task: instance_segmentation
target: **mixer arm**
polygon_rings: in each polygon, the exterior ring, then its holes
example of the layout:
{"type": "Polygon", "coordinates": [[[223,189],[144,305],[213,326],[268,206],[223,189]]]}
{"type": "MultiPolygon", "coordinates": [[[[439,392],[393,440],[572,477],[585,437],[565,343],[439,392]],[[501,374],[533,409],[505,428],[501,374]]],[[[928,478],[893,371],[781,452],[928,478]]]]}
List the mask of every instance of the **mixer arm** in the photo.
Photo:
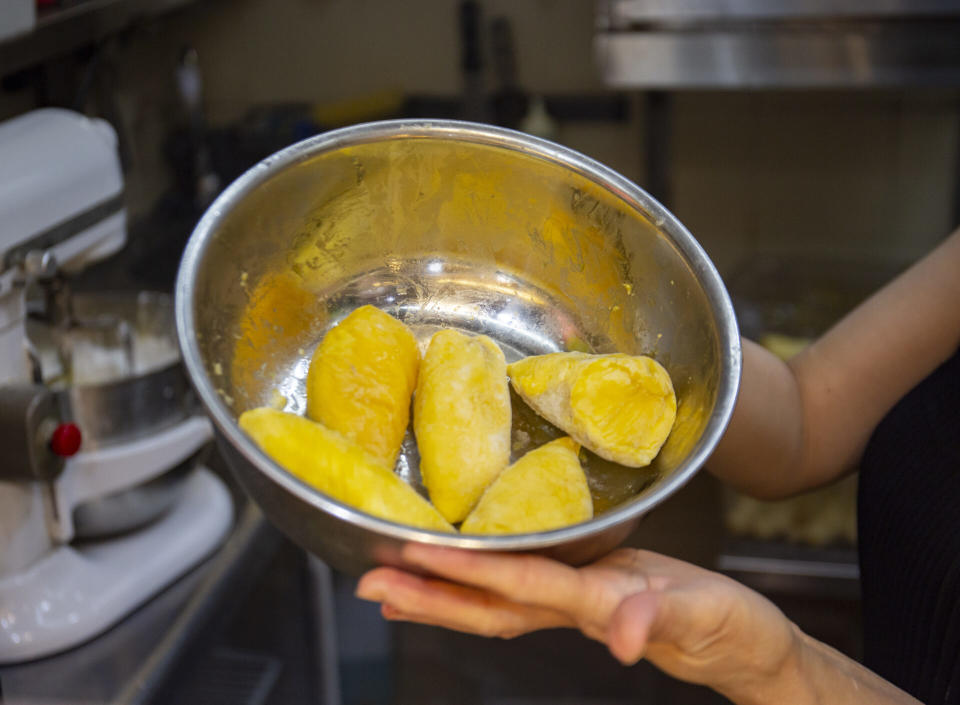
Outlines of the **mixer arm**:
{"type": "Polygon", "coordinates": [[[75,314],[69,278],[59,265],[52,251],[29,250],[18,264],[20,274],[16,282],[22,291],[23,303],[26,319],[23,325],[28,357],[34,382],[49,381],[40,364],[40,357],[31,334],[43,330],[50,339],[60,367],[58,376],[66,380],[71,380],[72,372],[74,336],[83,331],[98,331],[117,343],[124,354],[127,368],[130,373],[134,371],[133,329],[128,322],[109,315],[98,315],[81,318],[75,314]]]}
{"type": "Polygon", "coordinates": [[[64,428],[55,395],[44,385],[0,385],[0,448],[5,449],[0,467],[0,480],[27,481],[53,481],[64,468],[64,457],[55,452],[51,445],[58,430],[64,428]]]}

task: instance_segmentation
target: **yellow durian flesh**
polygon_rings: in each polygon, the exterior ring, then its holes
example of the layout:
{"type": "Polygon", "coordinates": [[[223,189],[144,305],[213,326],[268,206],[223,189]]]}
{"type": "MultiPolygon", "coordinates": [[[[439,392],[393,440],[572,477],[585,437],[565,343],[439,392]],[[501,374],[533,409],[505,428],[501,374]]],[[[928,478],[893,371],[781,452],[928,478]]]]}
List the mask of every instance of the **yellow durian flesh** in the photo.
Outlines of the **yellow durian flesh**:
{"type": "Polygon", "coordinates": [[[601,457],[631,467],[644,467],[654,459],[671,431],[676,415],[676,398],[669,375],[661,365],[649,357],[620,354],[596,355],[572,352],[528,357],[510,365],[508,369],[514,390],[539,414],[601,457]]]}
{"type": "Polygon", "coordinates": [[[313,354],[307,377],[307,417],[340,433],[363,448],[386,466],[393,467],[400,449],[409,420],[410,401],[416,382],[420,358],[416,338],[403,323],[373,306],[365,305],[355,310],[328,332],[313,354]]]}
{"type": "Polygon", "coordinates": [[[464,519],[488,486],[508,464],[510,449],[511,411],[505,360],[501,349],[486,336],[468,336],[453,330],[441,330],[433,336],[422,361],[414,401],[414,429],[419,450],[421,475],[434,505],[449,522],[456,523],[464,519]]]}
{"type": "Polygon", "coordinates": [[[399,477],[361,448],[340,434],[306,418],[267,407],[246,411],[239,417],[239,425],[272,459],[301,480],[333,498],[374,516],[415,527],[446,532],[454,531],[453,527],[440,515],[432,505],[399,477]]]}
{"type": "Polygon", "coordinates": [[[579,444],[569,437],[563,437],[530,451],[502,472],[481,498],[475,508],[461,525],[461,532],[472,534],[516,534],[551,530],[585,521],[593,517],[593,506],[587,479],[578,457],[579,444]]]}

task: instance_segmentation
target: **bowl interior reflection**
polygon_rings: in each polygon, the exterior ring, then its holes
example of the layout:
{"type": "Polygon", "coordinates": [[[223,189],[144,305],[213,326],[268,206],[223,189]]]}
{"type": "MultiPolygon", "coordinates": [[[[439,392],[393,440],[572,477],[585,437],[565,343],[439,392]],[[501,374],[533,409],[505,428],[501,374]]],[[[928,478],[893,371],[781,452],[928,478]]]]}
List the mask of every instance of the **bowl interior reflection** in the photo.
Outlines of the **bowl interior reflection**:
{"type": "MultiPolygon", "coordinates": [[[[361,304],[374,304],[410,325],[423,345],[435,329],[447,327],[488,335],[501,345],[509,361],[532,354],[566,350],[650,354],[669,370],[678,398],[678,416],[673,433],[651,468],[631,471],[588,455],[587,468],[600,516],[570,534],[530,535],[517,548],[556,544],[635,517],[676,489],[697,470],[727,421],[739,375],[739,346],[730,302],[709,260],[686,230],[665,210],[629,181],[572,151],[503,130],[453,123],[380,123],[329,133],[277,154],[243,176],[213,205],[191,238],[178,281],[178,325],[188,370],[255,493],[269,481],[278,498],[295,490],[298,502],[317,506],[358,527],[397,537],[405,535],[391,524],[359,518],[357,512],[289,483],[237,428],[234,419],[246,409],[282,401],[288,411],[304,412],[304,382],[311,353],[326,331],[361,304]]],[[[514,456],[559,434],[517,401],[513,436],[514,456]]],[[[417,447],[409,434],[396,470],[419,486],[417,447]]],[[[432,542],[465,542],[461,537],[437,537],[432,542]]],[[[477,537],[469,546],[488,545],[477,537]]]]}

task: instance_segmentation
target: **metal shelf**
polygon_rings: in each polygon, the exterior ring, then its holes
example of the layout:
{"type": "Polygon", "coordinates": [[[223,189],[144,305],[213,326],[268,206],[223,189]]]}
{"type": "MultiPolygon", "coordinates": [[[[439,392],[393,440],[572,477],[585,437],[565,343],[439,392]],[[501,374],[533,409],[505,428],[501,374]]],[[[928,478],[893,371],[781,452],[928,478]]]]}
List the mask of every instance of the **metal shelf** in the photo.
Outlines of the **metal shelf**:
{"type": "Polygon", "coordinates": [[[192,0],[79,0],[71,4],[38,12],[36,26],[27,33],[15,36],[0,42],[0,77],[68,54],[82,47],[94,44],[135,24],[140,21],[147,20],[196,1],[192,0]]]}
{"type": "Polygon", "coordinates": [[[787,0],[607,0],[599,6],[596,51],[603,78],[609,87],[654,90],[706,89],[807,89],[953,87],[960,85],[960,4],[954,0],[820,0],[798,3],[787,0]]]}
{"type": "Polygon", "coordinates": [[[849,600],[859,599],[859,570],[856,548],[851,546],[813,547],[782,542],[744,539],[733,539],[727,541],[717,561],[718,570],[764,593],[849,600]]]}

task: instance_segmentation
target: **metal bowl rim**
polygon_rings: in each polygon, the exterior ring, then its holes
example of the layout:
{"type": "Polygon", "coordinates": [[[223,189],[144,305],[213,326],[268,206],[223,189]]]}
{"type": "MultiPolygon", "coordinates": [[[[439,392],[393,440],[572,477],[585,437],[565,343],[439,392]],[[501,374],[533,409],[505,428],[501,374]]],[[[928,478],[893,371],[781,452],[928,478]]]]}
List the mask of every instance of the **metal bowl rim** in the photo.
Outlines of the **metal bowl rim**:
{"type": "Polygon", "coordinates": [[[302,501],[355,526],[400,540],[482,550],[534,550],[582,540],[642,515],[686,484],[704,463],[727,427],[737,396],[741,370],[741,345],[732,303],[717,270],[690,232],[663,206],[632,181],[587,156],[566,147],[513,130],[457,120],[388,120],[360,124],[327,132],[291,145],[257,163],[226,188],[198,221],[183,253],[175,286],[175,320],[182,358],[194,387],[220,433],[255,468],[302,501]],[[301,481],[269,458],[240,428],[206,373],[196,338],[193,291],[199,264],[218,226],[242,198],[287,168],[321,154],[350,146],[397,139],[427,139],[456,141],[516,151],[569,169],[609,191],[652,221],[677,247],[697,277],[717,318],[721,365],[716,405],[696,446],[673,473],[650,492],[583,523],[549,531],[507,536],[483,536],[445,533],[419,529],[369,515],[324,494],[301,481]]]}

